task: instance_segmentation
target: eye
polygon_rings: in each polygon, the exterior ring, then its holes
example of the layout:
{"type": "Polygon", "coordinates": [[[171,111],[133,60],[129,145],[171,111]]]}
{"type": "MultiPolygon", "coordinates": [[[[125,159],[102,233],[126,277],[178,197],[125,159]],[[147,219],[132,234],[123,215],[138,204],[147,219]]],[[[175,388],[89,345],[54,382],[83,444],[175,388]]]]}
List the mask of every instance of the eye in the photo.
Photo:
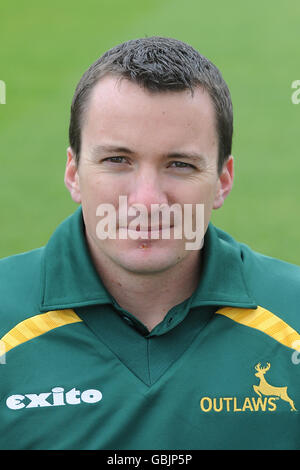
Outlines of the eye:
{"type": "Polygon", "coordinates": [[[114,157],[109,157],[104,159],[103,161],[105,161],[115,163],[124,163],[128,162],[127,158],[123,156],[112,156],[114,157]]]}
{"type": "Polygon", "coordinates": [[[181,168],[186,169],[184,168],[191,169],[195,169],[196,167],[194,165],[186,163],[186,162],[179,161],[175,161],[170,164],[173,168],[181,168]]]}

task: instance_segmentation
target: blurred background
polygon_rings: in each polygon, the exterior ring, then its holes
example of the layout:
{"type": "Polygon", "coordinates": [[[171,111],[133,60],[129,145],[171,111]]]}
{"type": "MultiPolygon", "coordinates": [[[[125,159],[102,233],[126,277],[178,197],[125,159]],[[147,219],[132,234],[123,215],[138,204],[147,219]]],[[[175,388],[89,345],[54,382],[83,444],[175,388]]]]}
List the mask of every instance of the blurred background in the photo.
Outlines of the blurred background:
{"type": "Polygon", "coordinates": [[[75,87],[84,71],[106,50],[121,42],[134,38],[155,35],[175,37],[192,45],[218,66],[230,88],[234,107],[234,129],[233,152],[235,159],[235,181],[233,190],[222,208],[213,212],[213,223],[257,251],[300,265],[299,233],[300,175],[300,104],[292,104],[292,82],[300,79],[300,4],[298,0],[254,0],[250,2],[233,0],[208,2],[199,0],[87,0],[83,2],[67,0],[12,2],[2,0],[0,24],[0,79],[6,83],[6,104],[0,104],[0,196],[1,206],[0,257],[22,252],[44,245],[59,223],[77,208],[66,189],[63,181],[68,141],[69,109],[75,87]]]}

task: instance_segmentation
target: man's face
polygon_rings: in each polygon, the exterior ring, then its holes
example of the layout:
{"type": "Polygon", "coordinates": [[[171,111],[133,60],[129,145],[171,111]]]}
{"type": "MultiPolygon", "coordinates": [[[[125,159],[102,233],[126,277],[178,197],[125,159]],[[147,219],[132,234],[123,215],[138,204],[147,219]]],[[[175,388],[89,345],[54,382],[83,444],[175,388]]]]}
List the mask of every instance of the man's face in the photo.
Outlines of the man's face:
{"type": "MultiPolygon", "coordinates": [[[[212,209],[221,206],[232,185],[232,156],[227,162],[220,176],[217,171],[218,163],[218,140],[216,130],[215,113],[211,99],[207,93],[198,88],[193,95],[188,91],[152,93],[132,82],[125,79],[120,80],[112,76],[106,76],[93,88],[83,122],[80,161],[77,168],[70,147],[68,153],[65,181],[74,201],[82,205],[88,243],[95,256],[104,257],[126,270],[143,274],[165,271],[190,256],[196,256],[195,251],[185,250],[186,238],[174,239],[171,228],[171,239],[151,239],[151,231],[141,232],[145,238],[134,240],[130,237],[126,239],[118,239],[118,223],[116,239],[99,240],[96,228],[100,219],[96,214],[98,205],[105,203],[113,205],[118,215],[119,207],[119,196],[126,196],[128,207],[141,205],[149,211],[149,230],[152,204],[180,205],[183,209],[184,204],[204,204],[204,233],[207,229],[212,209]]],[[[161,235],[163,228],[156,227],[161,235]]],[[[170,219],[170,227],[175,222],[170,219]]],[[[135,218],[130,216],[128,222],[135,218]]]]}

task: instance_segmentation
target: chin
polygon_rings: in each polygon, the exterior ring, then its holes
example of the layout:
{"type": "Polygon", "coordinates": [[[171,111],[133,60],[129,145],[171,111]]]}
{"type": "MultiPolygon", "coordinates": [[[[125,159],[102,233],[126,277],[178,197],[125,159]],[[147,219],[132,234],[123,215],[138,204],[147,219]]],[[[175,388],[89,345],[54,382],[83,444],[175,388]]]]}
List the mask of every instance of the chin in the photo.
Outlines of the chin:
{"type": "Polygon", "coordinates": [[[166,247],[158,246],[158,244],[153,244],[147,240],[137,241],[135,247],[130,249],[122,250],[114,254],[113,259],[121,267],[128,271],[143,274],[148,274],[166,271],[176,265],[184,256],[183,250],[175,250],[170,246],[166,247]]]}

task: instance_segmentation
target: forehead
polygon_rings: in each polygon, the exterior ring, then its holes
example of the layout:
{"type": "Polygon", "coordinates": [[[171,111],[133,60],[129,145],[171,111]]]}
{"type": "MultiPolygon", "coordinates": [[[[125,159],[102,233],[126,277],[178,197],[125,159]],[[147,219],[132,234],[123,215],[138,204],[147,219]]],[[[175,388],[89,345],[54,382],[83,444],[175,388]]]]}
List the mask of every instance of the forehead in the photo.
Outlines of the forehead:
{"type": "Polygon", "coordinates": [[[192,94],[190,90],[153,92],[148,90],[129,80],[112,76],[106,76],[97,83],[92,90],[87,103],[82,128],[82,142],[90,140],[94,141],[109,137],[126,143],[131,141],[136,144],[147,141],[153,143],[171,142],[175,145],[201,142],[207,146],[215,146],[217,141],[214,106],[208,93],[200,88],[196,88],[192,94]]]}

